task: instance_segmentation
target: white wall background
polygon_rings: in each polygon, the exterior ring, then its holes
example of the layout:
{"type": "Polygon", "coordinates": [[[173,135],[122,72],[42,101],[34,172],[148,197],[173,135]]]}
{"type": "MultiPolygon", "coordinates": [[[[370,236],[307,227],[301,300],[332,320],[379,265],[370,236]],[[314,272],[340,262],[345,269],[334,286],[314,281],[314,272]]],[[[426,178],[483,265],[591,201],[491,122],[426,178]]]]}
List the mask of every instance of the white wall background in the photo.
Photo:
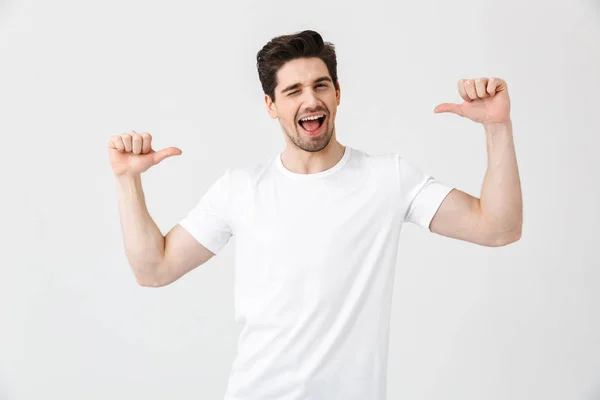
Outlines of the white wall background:
{"type": "Polygon", "coordinates": [[[283,149],[283,134],[266,113],[255,67],[255,54],[272,36],[315,28],[337,46],[342,97],[337,123],[339,141],[375,154],[394,150],[448,184],[478,196],[486,166],[485,137],[481,126],[450,114],[436,115],[431,111],[439,102],[458,101],[457,79],[499,75],[508,82],[524,199],[524,228],[522,241],[503,248],[486,248],[434,235],[409,224],[403,230],[396,277],[390,350],[388,398],[392,399],[529,400],[600,399],[600,169],[599,165],[600,55],[600,2],[591,0],[551,1],[371,2],[321,1],[288,2],[256,1],[219,2],[107,0],[101,2],[0,0],[0,247],[0,399],[221,399],[235,350],[236,332],[233,319],[234,238],[216,258],[161,290],[137,286],[123,251],[115,183],[108,161],[107,138],[131,130],[153,133],[155,149],[177,145],[184,155],[166,160],[142,176],[149,210],[164,234],[185,215],[225,168],[260,163],[283,149]]]}

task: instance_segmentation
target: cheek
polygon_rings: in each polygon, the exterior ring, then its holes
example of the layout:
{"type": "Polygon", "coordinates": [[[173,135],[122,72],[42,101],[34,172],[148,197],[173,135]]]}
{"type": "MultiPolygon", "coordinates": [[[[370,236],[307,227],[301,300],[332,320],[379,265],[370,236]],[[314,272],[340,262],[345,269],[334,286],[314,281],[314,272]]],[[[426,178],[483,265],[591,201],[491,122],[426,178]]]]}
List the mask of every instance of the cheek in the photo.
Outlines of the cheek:
{"type": "Polygon", "coordinates": [[[286,118],[286,122],[289,126],[294,127],[295,127],[296,123],[295,122],[295,114],[293,113],[289,113],[286,118]]]}
{"type": "Polygon", "coordinates": [[[293,108],[290,108],[286,110],[285,115],[285,119],[288,124],[292,126],[295,126],[296,124],[295,122],[297,114],[297,109],[293,108]]]}

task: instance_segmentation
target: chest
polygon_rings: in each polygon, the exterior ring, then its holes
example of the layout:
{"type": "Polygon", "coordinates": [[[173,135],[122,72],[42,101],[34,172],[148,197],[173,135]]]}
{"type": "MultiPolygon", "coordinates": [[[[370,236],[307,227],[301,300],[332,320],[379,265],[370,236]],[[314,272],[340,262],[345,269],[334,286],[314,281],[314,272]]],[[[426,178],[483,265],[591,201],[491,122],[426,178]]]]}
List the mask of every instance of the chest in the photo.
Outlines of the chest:
{"type": "Polygon", "coordinates": [[[321,278],[331,278],[343,273],[348,267],[348,260],[360,260],[397,222],[398,199],[391,187],[378,185],[374,182],[360,181],[342,190],[335,188],[327,188],[319,191],[285,190],[270,187],[250,194],[238,219],[236,229],[238,261],[249,262],[254,270],[269,279],[291,279],[317,275],[321,278]]]}

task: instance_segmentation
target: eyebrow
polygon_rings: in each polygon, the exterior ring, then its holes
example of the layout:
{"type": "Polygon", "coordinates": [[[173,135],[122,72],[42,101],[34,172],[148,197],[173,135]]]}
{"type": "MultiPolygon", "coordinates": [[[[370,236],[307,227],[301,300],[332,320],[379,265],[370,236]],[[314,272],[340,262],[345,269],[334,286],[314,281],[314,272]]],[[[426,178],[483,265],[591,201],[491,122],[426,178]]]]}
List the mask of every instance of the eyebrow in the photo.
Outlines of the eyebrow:
{"type": "MultiPolygon", "coordinates": [[[[301,85],[301,83],[296,83],[287,87],[281,91],[282,94],[289,91],[293,90],[300,87],[301,85]]],[[[333,83],[331,78],[327,76],[323,76],[323,77],[318,78],[312,83],[315,84],[325,81],[332,83],[333,83]]]]}

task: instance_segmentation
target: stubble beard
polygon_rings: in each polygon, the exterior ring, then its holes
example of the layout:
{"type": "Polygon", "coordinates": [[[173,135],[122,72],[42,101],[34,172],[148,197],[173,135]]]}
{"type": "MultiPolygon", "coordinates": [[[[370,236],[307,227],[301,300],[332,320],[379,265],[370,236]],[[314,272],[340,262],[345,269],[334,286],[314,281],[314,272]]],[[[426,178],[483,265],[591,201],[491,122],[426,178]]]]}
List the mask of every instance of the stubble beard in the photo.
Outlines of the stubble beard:
{"type": "Polygon", "coordinates": [[[309,152],[317,152],[323,150],[329,143],[333,135],[334,127],[330,122],[328,117],[326,121],[327,125],[325,132],[323,134],[313,138],[305,136],[301,134],[297,125],[294,125],[294,131],[295,135],[291,135],[284,127],[283,129],[286,135],[295,146],[299,149],[309,152]]]}

